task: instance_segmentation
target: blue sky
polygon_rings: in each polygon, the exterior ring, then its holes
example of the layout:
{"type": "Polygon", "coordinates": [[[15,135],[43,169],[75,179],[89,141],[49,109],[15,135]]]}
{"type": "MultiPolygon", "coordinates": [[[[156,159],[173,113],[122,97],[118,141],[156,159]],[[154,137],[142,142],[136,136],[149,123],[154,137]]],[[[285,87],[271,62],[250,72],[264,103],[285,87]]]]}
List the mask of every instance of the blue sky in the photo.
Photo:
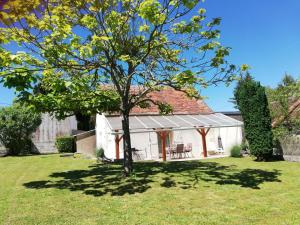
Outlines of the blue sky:
{"type": "MultiPolygon", "coordinates": [[[[206,0],[203,6],[207,11],[208,17],[222,17],[222,23],[220,27],[222,32],[221,41],[226,46],[232,47],[231,55],[229,58],[230,63],[240,65],[245,63],[251,66],[251,74],[264,85],[271,86],[275,86],[281,79],[285,72],[299,78],[300,71],[300,0],[294,0],[206,0]]],[[[206,101],[210,107],[216,111],[224,111],[233,110],[233,105],[227,101],[233,96],[234,83],[229,88],[222,85],[215,87],[210,87],[201,93],[207,97],[206,101]]],[[[11,103],[14,96],[14,92],[0,86],[0,105],[11,103]]]]}
{"type": "MultiPolygon", "coordinates": [[[[271,86],[275,86],[281,79],[284,73],[288,73],[298,78],[300,74],[300,0],[232,0],[207,0],[204,5],[206,6],[207,12],[210,17],[217,16],[222,17],[222,23],[221,27],[222,35],[222,43],[233,48],[229,59],[231,63],[238,65],[245,63],[251,66],[251,74],[264,85],[271,86]]],[[[205,101],[216,111],[233,110],[233,105],[227,101],[232,97],[234,84],[227,88],[223,86],[217,87],[211,87],[201,93],[209,98],[205,101]]]]}

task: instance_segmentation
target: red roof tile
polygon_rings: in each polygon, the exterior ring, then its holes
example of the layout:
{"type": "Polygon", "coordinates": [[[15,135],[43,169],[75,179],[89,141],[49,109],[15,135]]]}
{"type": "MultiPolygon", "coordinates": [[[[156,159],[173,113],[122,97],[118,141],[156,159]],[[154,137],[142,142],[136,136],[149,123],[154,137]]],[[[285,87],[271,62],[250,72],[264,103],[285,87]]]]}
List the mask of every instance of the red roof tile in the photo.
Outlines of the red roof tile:
{"type": "MultiPolygon", "coordinates": [[[[186,96],[186,94],[180,91],[177,91],[171,88],[166,88],[162,90],[150,93],[149,96],[153,101],[156,101],[170,104],[173,108],[173,114],[208,114],[213,113],[212,109],[209,108],[206,103],[202,100],[198,100],[194,98],[190,98],[186,96]]],[[[159,114],[159,110],[157,106],[153,104],[148,108],[145,108],[135,107],[132,109],[131,114],[138,115],[144,114],[151,115],[155,115],[159,114]]]]}

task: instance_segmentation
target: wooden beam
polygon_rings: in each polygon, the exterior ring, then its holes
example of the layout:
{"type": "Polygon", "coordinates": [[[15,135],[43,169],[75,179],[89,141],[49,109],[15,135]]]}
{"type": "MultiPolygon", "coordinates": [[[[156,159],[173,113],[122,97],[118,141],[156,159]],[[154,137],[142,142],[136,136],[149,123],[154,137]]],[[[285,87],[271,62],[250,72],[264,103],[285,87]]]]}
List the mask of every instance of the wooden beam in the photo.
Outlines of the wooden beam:
{"type": "MultiPolygon", "coordinates": [[[[120,134],[116,134],[115,137],[116,151],[116,160],[119,160],[120,158],[120,141],[122,140],[123,136],[124,135],[120,136],[118,135],[120,134]]],[[[115,131],[118,132],[118,130],[115,131]]]]}
{"type": "Polygon", "coordinates": [[[116,160],[119,160],[120,158],[120,149],[119,140],[119,136],[117,133],[115,137],[116,151],[116,160]]]}
{"type": "Polygon", "coordinates": [[[166,134],[165,132],[162,136],[162,155],[163,161],[166,161],[166,134]]]}
{"type": "Polygon", "coordinates": [[[210,129],[209,127],[206,131],[205,128],[200,128],[202,129],[197,129],[198,133],[201,135],[202,139],[203,155],[204,158],[208,157],[207,156],[207,149],[206,136],[208,133],[210,129]]]}
{"type": "Polygon", "coordinates": [[[168,136],[169,132],[167,131],[157,131],[157,132],[161,139],[161,141],[162,155],[163,161],[166,161],[166,137],[168,136]]]}
{"type": "Polygon", "coordinates": [[[206,137],[206,133],[204,128],[202,128],[201,131],[202,140],[203,150],[203,157],[206,158],[207,156],[207,150],[206,137]]]}

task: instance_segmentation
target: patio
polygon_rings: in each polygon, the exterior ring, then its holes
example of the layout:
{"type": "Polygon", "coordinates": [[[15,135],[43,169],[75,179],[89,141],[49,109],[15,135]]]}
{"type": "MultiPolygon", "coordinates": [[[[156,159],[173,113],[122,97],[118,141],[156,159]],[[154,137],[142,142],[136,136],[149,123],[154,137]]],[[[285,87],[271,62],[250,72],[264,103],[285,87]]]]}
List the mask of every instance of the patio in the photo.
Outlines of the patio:
{"type": "MultiPolygon", "coordinates": [[[[167,156],[167,161],[173,162],[177,162],[192,161],[198,161],[199,159],[199,158],[192,156],[194,157],[184,158],[168,158],[167,156]]],[[[201,159],[201,160],[205,160],[216,159],[229,157],[229,155],[227,154],[218,154],[214,155],[208,155],[208,156],[204,158],[203,156],[201,159]]],[[[158,162],[163,162],[163,159],[161,158],[157,160],[154,160],[158,162]]]]}
{"type": "MultiPolygon", "coordinates": [[[[158,157],[156,158],[151,157],[150,160],[160,160],[160,158],[164,161],[170,160],[193,159],[212,157],[216,158],[224,155],[225,153],[222,143],[221,134],[214,140],[216,147],[212,148],[207,146],[207,136],[212,129],[231,128],[241,127],[243,123],[220,113],[211,113],[213,114],[197,115],[175,115],[165,116],[161,115],[153,116],[130,116],[130,131],[133,136],[138,134],[146,136],[149,135],[150,140],[150,133],[156,133],[158,140],[158,157]],[[177,140],[174,141],[174,132],[190,132],[190,134],[196,135],[193,141],[194,144],[187,142],[183,137],[181,141],[177,140]],[[201,151],[201,155],[192,155],[196,147],[198,151],[201,151]],[[194,132],[199,134],[199,139],[194,132]],[[201,143],[201,145],[197,144],[194,143],[201,143]]],[[[111,130],[111,134],[115,136],[115,153],[116,159],[120,159],[120,143],[122,139],[122,121],[120,116],[107,116],[106,120],[111,130]]],[[[143,160],[144,157],[140,156],[145,153],[147,156],[147,147],[139,147],[135,145],[132,145],[133,149],[133,157],[135,161],[143,160]]],[[[131,139],[140,139],[142,143],[143,141],[140,135],[139,137],[131,139]]],[[[149,147],[151,152],[151,142],[149,147]]],[[[231,134],[226,136],[232,136],[231,134]]]]}
{"type": "MultiPolygon", "coordinates": [[[[183,144],[171,145],[173,146],[168,146],[166,149],[166,160],[169,161],[188,161],[199,160],[199,158],[194,156],[192,153],[192,146],[188,144],[186,146],[183,144]]],[[[201,157],[201,159],[212,159],[228,157],[230,156],[223,151],[209,151],[206,153],[208,153],[206,157],[201,157]]],[[[161,156],[159,160],[156,161],[163,161],[163,159],[161,156]]]]}

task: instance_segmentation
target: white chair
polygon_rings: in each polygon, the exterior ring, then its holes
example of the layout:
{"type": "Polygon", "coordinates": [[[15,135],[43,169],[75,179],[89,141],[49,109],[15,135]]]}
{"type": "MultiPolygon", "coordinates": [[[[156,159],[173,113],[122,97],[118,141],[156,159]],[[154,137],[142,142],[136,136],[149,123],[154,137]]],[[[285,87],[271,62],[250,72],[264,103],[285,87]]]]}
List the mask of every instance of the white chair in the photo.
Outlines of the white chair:
{"type": "Polygon", "coordinates": [[[191,155],[190,157],[192,157],[192,147],[192,143],[188,143],[187,146],[184,147],[184,152],[187,157],[189,157],[189,152],[191,155]]]}

